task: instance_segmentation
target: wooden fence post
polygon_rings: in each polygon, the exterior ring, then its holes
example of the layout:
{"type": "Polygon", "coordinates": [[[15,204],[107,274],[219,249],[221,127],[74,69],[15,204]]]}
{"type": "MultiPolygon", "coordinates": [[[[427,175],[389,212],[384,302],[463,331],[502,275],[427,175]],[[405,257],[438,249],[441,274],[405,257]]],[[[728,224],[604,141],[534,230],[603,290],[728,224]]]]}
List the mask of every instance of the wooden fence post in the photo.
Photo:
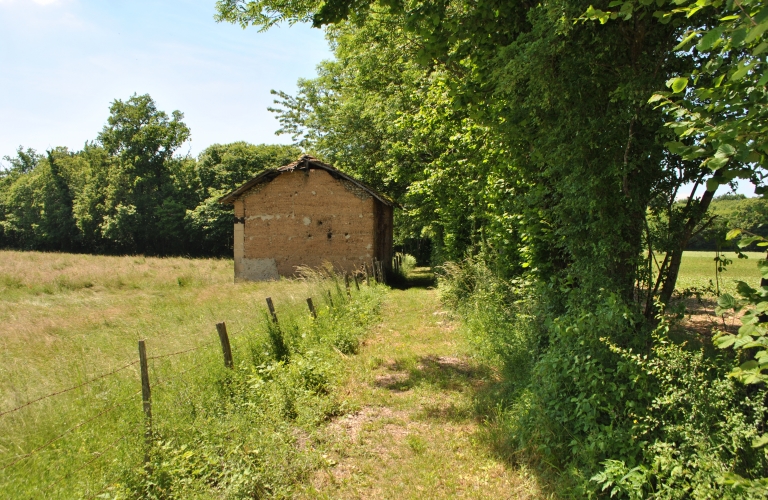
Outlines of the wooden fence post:
{"type": "Polygon", "coordinates": [[[377,264],[379,264],[379,272],[381,283],[386,284],[386,280],[385,269],[383,266],[383,261],[381,261],[377,264]]]}
{"type": "Polygon", "coordinates": [[[331,308],[333,307],[332,295],[330,290],[327,291],[328,296],[328,300],[331,308]]]}
{"type": "Polygon", "coordinates": [[[147,360],[146,348],[144,340],[139,340],[138,345],[140,361],[140,365],[142,392],[143,409],[145,416],[145,438],[148,443],[151,441],[152,429],[151,398],[151,394],[147,360]]]}
{"type": "Polygon", "coordinates": [[[233,369],[233,359],[225,322],[221,322],[216,324],[217,331],[219,336],[222,348],[224,360],[224,363],[227,368],[233,369]]]}
{"type": "Polygon", "coordinates": [[[277,318],[275,310],[271,297],[267,297],[266,300],[267,305],[272,318],[272,321],[277,324],[278,322],[278,318],[277,318]]]}
{"type": "Polygon", "coordinates": [[[308,305],[309,310],[313,318],[317,319],[317,314],[313,304],[313,302],[311,298],[307,298],[306,300],[308,305]]]}
{"type": "Polygon", "coordinates": [[[357,273],[355,273],[354,276],[354,281],[356,288],[357,292],[358,291],[360,290],[358,278],[357,273]]]}
{"type": "Polygon", "coordinates": [[[346,291],[348,298],[351,298],[351,293],[349,276],[346,272],[344,275],[345,285],[346,291]]]}

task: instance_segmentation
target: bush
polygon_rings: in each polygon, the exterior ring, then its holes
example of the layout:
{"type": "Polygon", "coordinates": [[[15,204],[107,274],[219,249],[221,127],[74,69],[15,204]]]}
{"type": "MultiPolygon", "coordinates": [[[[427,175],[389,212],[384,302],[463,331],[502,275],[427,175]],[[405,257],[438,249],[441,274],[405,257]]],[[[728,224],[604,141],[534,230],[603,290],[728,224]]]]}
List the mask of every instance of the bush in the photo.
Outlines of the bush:
{"type": "Polygon", "coordinates": [[[734,356],[707,348],[694,349],[670,339],[668,324],[662,319],[654,331],[618,297],[605,293],[570,309],[565,315],[552,317],[530,283],[500,280],[480,262],[469,260],[462,263],[444,265],[440,282],[441,297],[463,318],[464,328],[479,353],[503,369],[505,383],[496,397],[494,427],[501,431],[505,446],[511,446],[516,457],[526,455],[540,465],[540,470],[557,476],[556,482],[563,496],[581,498],[607,494],[619,498],[758,498],[757,487],[747,480],[765,476],[768,465],[765,452],[751,447],[767,416],[764,403],[768,390],[749,388],[728,377],[734,356]]]}

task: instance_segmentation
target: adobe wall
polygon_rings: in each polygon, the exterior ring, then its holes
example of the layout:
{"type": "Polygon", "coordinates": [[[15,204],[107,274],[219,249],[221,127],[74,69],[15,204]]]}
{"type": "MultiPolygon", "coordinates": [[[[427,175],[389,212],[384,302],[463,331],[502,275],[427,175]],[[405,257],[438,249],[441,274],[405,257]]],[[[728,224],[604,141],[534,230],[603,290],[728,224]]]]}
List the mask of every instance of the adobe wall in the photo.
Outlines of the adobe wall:
{"type": "Polygon", "coordinates": [[[244,219],[244,224],[235,224],[235,279],[258,280],[275,279],[280,275],[289,276],[294,274],[297,266],[319,267],[328,260],[336,269],[350,271],[360,268],[364,262],[370,263],[375,254],[374,198],[348,181],[334,179],[327,171],[319,170],[285,172],[270,182],[258,185],[243,195],[235,203],[235,217],[244,219]],[[241,245],[237,243],[238,226],[242,227],[241,245]]]}

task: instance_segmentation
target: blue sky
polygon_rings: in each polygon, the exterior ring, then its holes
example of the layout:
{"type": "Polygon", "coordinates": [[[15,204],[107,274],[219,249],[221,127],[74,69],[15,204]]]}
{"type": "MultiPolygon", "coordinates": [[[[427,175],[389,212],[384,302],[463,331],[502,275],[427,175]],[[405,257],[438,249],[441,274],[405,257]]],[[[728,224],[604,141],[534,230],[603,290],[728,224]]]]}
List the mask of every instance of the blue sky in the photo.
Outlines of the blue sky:
{"type": "Polygon", "coordinates": [[[93,140],[106,122],[110,102],[116,99],[126,99],[134,93],[149,93],[163,111],[181,110],[192,133],[192,141],[180,152],[197,154],[210,144],[243,140],[255,143],[288,143],[290,137],[273,135],[279,124],[266,108],[273,103],[270,89],[293,92],[298,77],[312,78],[317,63],[332,56],[321,31],[307,26],[279,27],[265,33],[213,21],[215,0],[0,0],[0,157],[13,154],[18,146],[31,147],[41,151],[59,145],[79,150],[87,140],[93,140]]]}
{"type": "MultiPolygon", "coordinates": [[[[293,92],[298,78],[312,78],[318,63],[332,55],[321,31],[305,25],[274,28],[265,33],[213,21],[215,0],[0,0],[0,157],[13,154],[18,146],[31,147],[41,152],[59,145],[79,150],[87,140],[93,140],[106,122],[110,101],[129,98],[133,93],[149,93],[163,111],[181,110],[192,132],[192,140],[180,152],[196,155],[211,144],[243,140],[254,143],[289,143],[290,137],[273,135],[279,124],[267,109],[272,103],[271,89],[293,92]]],[[[752,184],[741,180],[738,192],[753,196],[752,184]]],[[[728,191],[722,185],[717,194],[728,191]]]]}

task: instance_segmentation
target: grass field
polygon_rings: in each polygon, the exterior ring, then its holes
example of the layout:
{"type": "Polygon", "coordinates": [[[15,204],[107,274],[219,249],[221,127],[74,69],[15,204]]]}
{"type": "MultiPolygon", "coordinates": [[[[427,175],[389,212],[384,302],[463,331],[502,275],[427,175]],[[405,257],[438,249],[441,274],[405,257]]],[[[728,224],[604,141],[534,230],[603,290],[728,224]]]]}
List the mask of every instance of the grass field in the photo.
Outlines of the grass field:
{"type": "MultiPolygon", "coordinates": [[[[385,292],[382,287],[363,287],[351,302],[334,282],[285,280],[267,283],[232,283],[232,260],[98,256],[0,251],[0,418],[0,498],[139,498],[162,492],[164,498],[224,498],[244,496],[351,498],[363,496],[404,497],[502,496],[508,490],[523,498],[540,496],[535,480],[494,456],[482,433],[483,409],[478,407],[478,394],[497,377],[491,368],[475,364],[466,342],[440,309],[434,290],[418,288],[385,292]],[[137,346],[138,339],[146,339],[153,388],[154,446],[144,447],[137,346]],[[263,301],[272,296],[284,329],[279,335],[291,363],[279,361],[263,301]],[[215,324],[226,320],[237,366],[231,371],[224,369],[215,324]],[[377,317],[374,309],[384,300],[383,319],[355,357],[345,354],[377,317]],[[310,322],[304,300],[311,295],[320,310],[319,321],[310,322]],[[34,399],[85,383],[83,387],[24,406],[34,399]],[[332,310],[324,296],[331,289],[337,307],[332,310]],[[93,382],[93,378],[115,370],[120,371],[93,382]],[[141,469],[145,457],[153,467],[141,469]]],[[[714,252],[686,252],[677,288],[706,288],[714,276],[714,252]]],[[[735,260],[721,277],[721,289],[733,292],[736,279],[758,285],[757,261],[763,254],[749,254],[749,260],[735,260]]]]}
{"type": "MultiPolygon", "coordinates": [[[[677,285],[678,290],[694,287],[704,289],[709,285],[710,279],[714,285],[716,272],[715,252],[702,251],[684,253],[677,285]]],[[[721,256],[729,259],[733,262],[726,266],[726,270],[720,275],[720,282],[721,292],[736,294],[736,281],[744,281],[755,287],[760,285],[760,274],[757,268],[758,260],[766,258],[765,253],[747,252],[748,259],[737,259],[735,252],[723,252],[721,256]]]]}
{"type": "MultiPolygon", "coordinates": [[[[343,335],[359,335],[375,308],[377,287],[364,287],[349,302],[337,284],[293,280],[265,283],[232,283],[232,260],[95,256],[0,251],[0,393],[0,498],[87,498],[93,494],[141,496],[141,482],[161,481],[130,468],[142,462],[143,436],[137,341],[146,338],[153,392],[154,431],[165,450],[156,452],[160,464],[186,456],[178,450],[195,442],[200,432],[208,433],[215,450],[195,450],[213,463],[234,452],[223,433],[258,425],[282,431],[249,438],[251,446],[265,448],[264,457],[232,465],[232,478],[189,481],[198,485],[217,484],[218,492],[268,483],[276,493],[310,465],[311,460],[293,449],[292,427],[314,426],[336,404],[324,387],[334,377],[333,365],[344,357],[339,352],[356,341],[343,335]],[[233,375],[224,368],[215,323],[226,320],[237,367],[233,375]],[[271,295],[281,319],[280,350],[268,330],[265,299],[271,295]],[[120,371],[76,389],[24,406],[37,398],[88,382],[115,369],[120,371]],[[313,296],[321,318],[311,323],[305,299],[313,296]],[[260,467],[270,460],[285,461],[270,478],[260,467]],[[246,393],[254,409],[233,406],[232,400],[246,393]],[[257,479],[231,479],[249,468],[257,479]],[[328,308],[327,291],[332,291],[336,308],[328,308]],[[277,358],[291,356],[290,367],[277,358]],[[281,436],[268,443],[259,438],[281,436]]],[[[180,487],[170,479],[168,489],[180,487]]]]}

